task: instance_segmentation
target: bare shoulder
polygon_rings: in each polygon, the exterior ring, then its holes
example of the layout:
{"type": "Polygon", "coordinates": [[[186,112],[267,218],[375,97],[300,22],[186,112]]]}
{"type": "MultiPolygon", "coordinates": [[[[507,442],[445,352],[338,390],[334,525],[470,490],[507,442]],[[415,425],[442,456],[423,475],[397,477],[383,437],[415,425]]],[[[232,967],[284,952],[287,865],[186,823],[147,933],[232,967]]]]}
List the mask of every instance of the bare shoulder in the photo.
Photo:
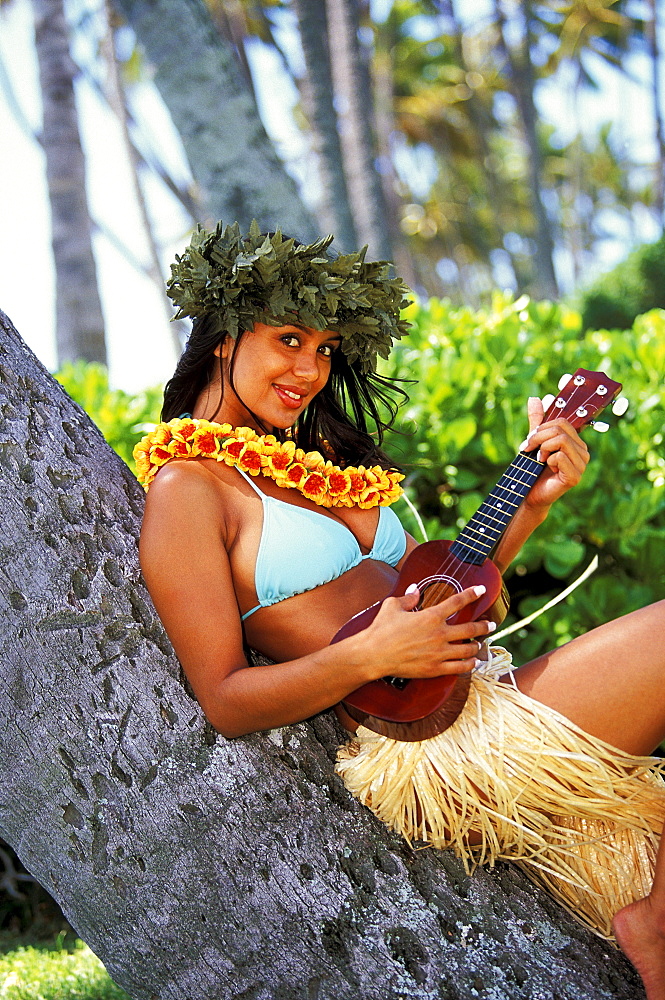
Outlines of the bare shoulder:
{"type": "Polygon", "coordinates": [[[149,488],[146,500],[146,513],[151,512],[153,508],[164,514],[170,509],[177,511],[186,510],[190,505],[203,503],[217,508],[220,500],[220,481],[206,467],[206,463],[195,461],[176,461],[171,462],[160,470],[149,488]]]}

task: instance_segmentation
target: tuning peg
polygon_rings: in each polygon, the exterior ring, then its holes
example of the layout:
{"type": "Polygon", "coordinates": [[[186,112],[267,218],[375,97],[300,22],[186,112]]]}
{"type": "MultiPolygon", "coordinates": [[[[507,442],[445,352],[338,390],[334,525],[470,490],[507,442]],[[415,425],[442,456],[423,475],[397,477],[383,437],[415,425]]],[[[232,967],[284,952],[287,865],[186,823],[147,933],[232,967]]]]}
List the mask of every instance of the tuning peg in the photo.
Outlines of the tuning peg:
{"type": "Polygon", "coordinates": [[[544,409],[547,411],[552,404],[555,398],[554,394],[548,394],[543,397],[542,402],[544,409]]]}
{"type": "Polygon", "coordinates": [[[606,422],[602,421],[592,421],[591,425],[595,431],[602,433],[606,432],[610,429],[610,425],[606,422]]]}
{"type": "Polygon", "coordinates": [[[560,390],[564,388],[570,380],[573,374],[567,373],[561,376],[558,382],[558,389],[560,390]]]}
{"type": "Polygon", "coordinates": [[[614,402],[611,407],[612,411],[614,415],[619,417],[625,414],[628,408],[629,402],[627,398],[620,395],[614,402]]]}

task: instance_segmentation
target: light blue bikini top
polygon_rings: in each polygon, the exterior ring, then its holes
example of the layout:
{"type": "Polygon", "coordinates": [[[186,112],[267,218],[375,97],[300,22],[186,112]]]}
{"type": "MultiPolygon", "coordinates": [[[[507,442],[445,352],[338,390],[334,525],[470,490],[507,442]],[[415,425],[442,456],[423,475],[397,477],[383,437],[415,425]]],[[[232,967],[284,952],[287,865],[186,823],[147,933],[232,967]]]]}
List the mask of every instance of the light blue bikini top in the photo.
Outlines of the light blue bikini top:
{"type": "Polygon", "coordinates": [[[255,586],[259,604],[242,616],[243,621],[260,608],[266,607],[334,580],[366,559],[373,559],[395,566],[403,556],[406,548],[406,537],[397,515],[388,507],[380,507],[378,524],[372,549],[364,556],[354,535],[344,524],[316,511],[300,507],[263,493],[243,470],[237,469],[260,497],[263,505],[263,524],[255,571],[255,586]]]}

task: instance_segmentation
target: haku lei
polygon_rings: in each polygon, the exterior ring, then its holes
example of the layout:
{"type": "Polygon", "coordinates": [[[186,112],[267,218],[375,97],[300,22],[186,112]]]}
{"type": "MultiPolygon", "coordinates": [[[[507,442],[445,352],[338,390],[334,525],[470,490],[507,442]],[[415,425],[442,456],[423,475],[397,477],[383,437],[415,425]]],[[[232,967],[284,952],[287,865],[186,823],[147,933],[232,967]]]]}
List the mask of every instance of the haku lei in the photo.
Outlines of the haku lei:
{"type": "Polygon", "coordinates": [[[390,505],[402,495],[402,487],[398,484],[404,477],[401,473],[374,466],[370,468],[349,466],[343,469],[326,459],[318,451],[304,452],[291,439],[280,443],[273,434],[260,435],[248,427],[237,427],[194,418],[176,418],[168,422],[161,423],[137,444],[133,452],[139,481],[147,490],[161,467],[173,459],[209,458],[240,469],[253,476],[262,475],[273,479],[280,487],[299,490],[304,496],[323,507],[350,507],[356,505],[363,509],[390,505]]]}

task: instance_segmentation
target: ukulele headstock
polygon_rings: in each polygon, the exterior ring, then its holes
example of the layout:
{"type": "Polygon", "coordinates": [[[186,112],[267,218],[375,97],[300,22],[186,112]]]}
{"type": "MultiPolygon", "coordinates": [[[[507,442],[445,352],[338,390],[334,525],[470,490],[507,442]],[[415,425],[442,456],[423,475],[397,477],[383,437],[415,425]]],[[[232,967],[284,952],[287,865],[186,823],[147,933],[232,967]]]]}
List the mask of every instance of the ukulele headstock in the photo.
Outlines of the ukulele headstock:
{"type": "Polygon", "coordinates": [[[607,377],[604,373],[579,368],[573,375],[562,377],[559,383],[559,393],[547,404],[543,422],[563,417],[577,430],[594,421],[595,417],[617,398],[623,385],[607,377]]]}

